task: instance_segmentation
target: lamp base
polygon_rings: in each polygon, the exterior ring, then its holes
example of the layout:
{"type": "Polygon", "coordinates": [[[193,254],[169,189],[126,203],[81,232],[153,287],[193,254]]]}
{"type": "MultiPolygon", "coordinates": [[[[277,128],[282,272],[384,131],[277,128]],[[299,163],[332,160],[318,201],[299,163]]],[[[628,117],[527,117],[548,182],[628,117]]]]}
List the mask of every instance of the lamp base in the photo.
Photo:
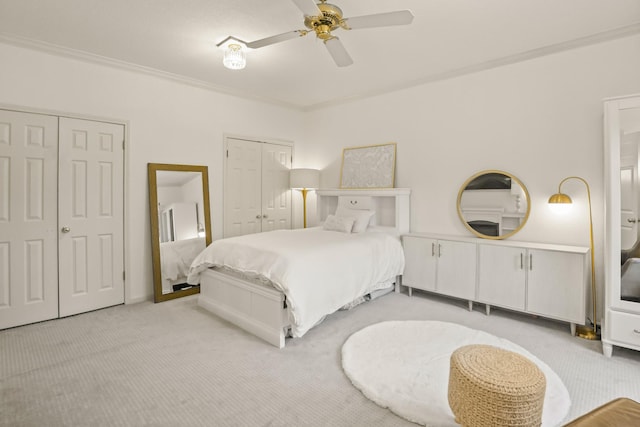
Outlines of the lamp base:
{"type": "Polygon", "coordinates": [[[576,336],[577,336],[583,339],[590,340],[601,340],[601,335],[599,329],[594,327],[590,325],[576,325],[576,336]]]}

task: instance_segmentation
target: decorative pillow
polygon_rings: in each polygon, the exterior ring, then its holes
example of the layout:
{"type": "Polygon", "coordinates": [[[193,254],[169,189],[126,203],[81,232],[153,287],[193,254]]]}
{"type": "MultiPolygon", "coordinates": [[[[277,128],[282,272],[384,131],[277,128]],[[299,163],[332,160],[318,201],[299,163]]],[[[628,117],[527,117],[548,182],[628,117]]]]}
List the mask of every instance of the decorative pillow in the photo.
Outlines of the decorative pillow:
{"type": "Polygon", "coordinates": [[[340,217],[333,215],[328,215],[328,216],[323,225],[324,230],[344,232],[345,233],[351,233],[354,223],[354,218],[350,217],[340,217]]]}
{"type": "Polygon", "coordinates": [[[336,210],[335,215],[339,217],[350,217],[354,219],[354,223],[352,231],[354,233],[360,233],[366,231],[367,228],[371,219],[374,215],[376,211],[351,209],[342,206],[338,206],[336,210]]]}

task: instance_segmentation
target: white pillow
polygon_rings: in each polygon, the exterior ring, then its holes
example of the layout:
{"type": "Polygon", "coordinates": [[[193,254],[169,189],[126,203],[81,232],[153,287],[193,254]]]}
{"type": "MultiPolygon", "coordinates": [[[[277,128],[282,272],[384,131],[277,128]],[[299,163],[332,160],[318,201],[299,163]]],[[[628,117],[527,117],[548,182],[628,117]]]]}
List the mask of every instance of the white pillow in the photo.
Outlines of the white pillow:
{"type": "Polygon", "coordinates": [[[354,223],[352,231],[354,233],[360,233],[366,231],[367,228],[371,219],[374,215],[376,211],[351,209],[342,206],[338,206],[336,210],[335,215],[339,217],[350,217],[354,219],[354,223]]]}
{"type": "Polygon", "coordinates": [[[333,215],[328,215],[328,216],[323,225],[323,230],[333,231],[337,231],[347,233],[351,233],[354,223],[354,218],[350,217],[340,217],[333,215]]]}

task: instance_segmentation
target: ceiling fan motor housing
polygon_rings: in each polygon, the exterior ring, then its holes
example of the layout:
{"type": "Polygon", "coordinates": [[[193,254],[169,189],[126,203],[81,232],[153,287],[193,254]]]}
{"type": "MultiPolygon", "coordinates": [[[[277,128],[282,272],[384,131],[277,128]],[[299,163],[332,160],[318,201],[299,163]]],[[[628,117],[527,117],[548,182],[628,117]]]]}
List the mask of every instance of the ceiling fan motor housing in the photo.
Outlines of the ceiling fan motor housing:
{"type": "Polygon", "coordinates": [[[332,38],[331,31],[339,27],[342,20],[343,13],[341,9],[335,5],[322,2],[317,5],[323,15],[315,16],[306,16],[304,22],[305,26],[315,31],[317,37],[323,40],[327,40],[332,38]]]}

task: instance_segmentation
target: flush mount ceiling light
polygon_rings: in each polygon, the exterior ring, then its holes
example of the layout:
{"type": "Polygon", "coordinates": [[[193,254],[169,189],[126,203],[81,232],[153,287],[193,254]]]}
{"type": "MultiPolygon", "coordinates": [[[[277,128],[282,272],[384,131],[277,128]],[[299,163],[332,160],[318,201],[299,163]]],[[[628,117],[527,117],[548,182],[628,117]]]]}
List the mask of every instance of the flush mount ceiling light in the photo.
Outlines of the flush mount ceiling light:
{"type": "Polygon", "coordinates": [[[244,69],[246,65],[245,43],[232,37],[228,37],[224,40],[216,45],[224,50],[223,64],[227,69],[236,70],[244,69]]]}

